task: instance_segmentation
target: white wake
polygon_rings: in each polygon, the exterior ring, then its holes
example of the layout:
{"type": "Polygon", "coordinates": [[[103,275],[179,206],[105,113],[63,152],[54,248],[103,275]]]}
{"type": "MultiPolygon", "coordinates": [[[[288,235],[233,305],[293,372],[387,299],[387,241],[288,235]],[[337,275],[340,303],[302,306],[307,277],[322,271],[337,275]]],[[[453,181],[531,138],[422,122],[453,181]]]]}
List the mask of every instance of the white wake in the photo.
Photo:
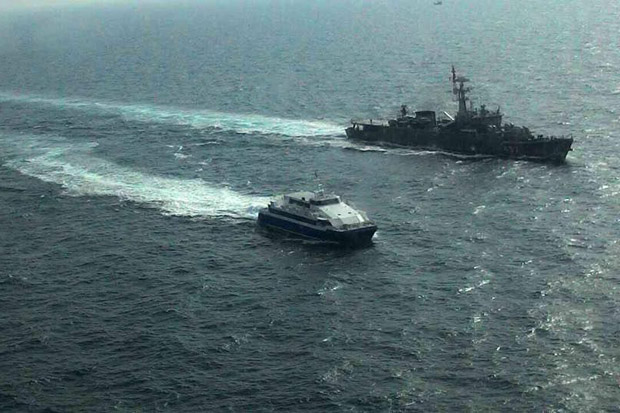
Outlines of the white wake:
{"type": "Polygon", "coordinates": [[[77,196],[99,195],[117,197],[122,200],[131,201],[158,208],[166,214],[172,215],[213,217],[218,216],[245,217],[255,217],[259,208],[267,204],[268,198],[242,194],[225,187],[216,186],[201,179],[188,179],[160,176],[122,166],[94,156],[92,152],[97,143],[71,143],[62,137],[10,136],[0,136],[0,143],[10,159],[6,161],[4,165],[41,180],[61,185],[68,195],[77,196]]]}
{"type": "Polygon", "coordinates": [[[344,134],[342,125],[322,121],[300,120],[254,114],[227,113],[216,111],[169,107],[156,105],[128,104],[98,101],[78,98],[56,98],[0,92],[0,100],[55,106],[57,107],[116,114],[130,120],[165,123],[179,125],[185,125],[197,128],[212,128],[244,134],[280,135],[294,137],[335,136],[340,136],[344,134]]]}

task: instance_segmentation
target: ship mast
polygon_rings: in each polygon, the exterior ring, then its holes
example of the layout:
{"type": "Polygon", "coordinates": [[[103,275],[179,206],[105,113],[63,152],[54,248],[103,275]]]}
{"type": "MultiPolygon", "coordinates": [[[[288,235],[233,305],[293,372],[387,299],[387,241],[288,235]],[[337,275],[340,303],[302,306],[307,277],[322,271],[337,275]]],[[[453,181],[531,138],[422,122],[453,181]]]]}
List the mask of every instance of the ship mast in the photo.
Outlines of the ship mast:
{"type": "Polygon", "coordinates": [[[472,90],[468,87],[464,87],[464,83],[468,82],[470,80],[462,76],[456,76],[456,72],[454,66],[452,66],[452,72],[453,94],[457,97],[459,104],[459,109],[457,113],[457,119],[465,119],[469,118],[469,113],[466,103],[469,98],[467,98],[466,93],[472,90]]]}

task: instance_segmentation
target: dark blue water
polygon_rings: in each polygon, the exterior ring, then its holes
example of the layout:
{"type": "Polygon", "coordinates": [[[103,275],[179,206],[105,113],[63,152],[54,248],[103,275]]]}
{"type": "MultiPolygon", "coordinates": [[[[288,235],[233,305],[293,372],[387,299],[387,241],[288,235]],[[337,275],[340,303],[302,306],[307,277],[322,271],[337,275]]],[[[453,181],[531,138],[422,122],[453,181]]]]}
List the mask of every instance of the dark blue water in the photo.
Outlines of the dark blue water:
{"type": "Polygon", "coordinates": [[[614,411],[620,403],[620,181],[619,177],[620,4],[613,1],[476,0],[461,2],[347,0],[338,2],[226,2],[124,3],[4,10],[0,24],[0,411],[45,411],[614,411]],[[381,118],[395,113],[400,104],[455,112],[448,80],[452,63],[473,81],[475,104],[501,105],[508,121],[548,134],[574,134],[574,149],[562,166],[492,159],[460,159],[433,152],[368,147],[346,141],[343,131],[350,118],[381,118]],[[379,230],[370,249],[346,250],[265,233],[255,227],[256,212],[273,194],[316,188],[315,170],[325,188],[345,196],[377,222],[379,230]]]}

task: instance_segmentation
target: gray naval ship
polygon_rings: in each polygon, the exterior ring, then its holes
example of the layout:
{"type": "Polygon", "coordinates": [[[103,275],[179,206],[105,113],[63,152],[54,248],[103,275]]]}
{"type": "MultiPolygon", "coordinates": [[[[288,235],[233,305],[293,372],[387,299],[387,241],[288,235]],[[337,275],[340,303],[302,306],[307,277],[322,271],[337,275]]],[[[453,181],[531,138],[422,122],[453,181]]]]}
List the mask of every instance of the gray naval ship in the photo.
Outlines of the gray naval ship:
{"type": "Polygon", "coordinates": [[[281,196],[270,202],[268,207],[259,211],[258,224],[264,227],[283,231],[307,238],[350,246],[360,246],[370,244],[377,227],[373,222],[368,219],[364,212],[356,210],[342,201],[338,195],[326,194],[321,190],[316,192],[297,192],[281,196]]]}
{"type": "Polygon", "coordinates": [[[468,79],[457,75],[453,65],[452,70],[453,93],[458,100],[459,108],[457,113],[454,117],[444,111],[445,118],[438,119],[434,111],[417,111],[410,116],[406,105],[401,106],[400,116],[387,122],[359,121],[352,121],[352,125],[346,129],[346,134],[349,139],[363,141],[367,143],[384,143],[430,150],[438,150],[456,154],[493,156],[502,158],[521,159],[562,163],[571,149],[573,137],[534,135],[527,127],[521,127],[510,124],[502,124],[502,114],[499,108],[495,111],[488,111],[485,105],[475,108],[467,105],[469,88],[464,86],[468,79]]]}

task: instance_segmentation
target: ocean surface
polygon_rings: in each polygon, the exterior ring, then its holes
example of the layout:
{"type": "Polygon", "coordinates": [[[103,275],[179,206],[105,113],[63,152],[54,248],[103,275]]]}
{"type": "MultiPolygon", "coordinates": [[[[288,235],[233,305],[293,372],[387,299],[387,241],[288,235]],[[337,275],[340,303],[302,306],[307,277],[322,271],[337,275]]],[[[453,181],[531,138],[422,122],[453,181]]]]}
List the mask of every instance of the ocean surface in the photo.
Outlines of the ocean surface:
{"type": "Polygon", "coordinates": [[[591,412],[620,411],[620,2],[614,0],[446,0],[438,7],[430,0],[208,1],[98,3],[4,10],[0,20],[0,412],[273,411],[512,411],[591,412]],[[501,106],[505,120],[549,135],[574,135],[574,149],[563,166],[484,158],[462,158],[434,152],[367,146],[347,141],[343,131],[351,118],[383,118],[395,115],[400,105],[456,112],[449,81],[451,65],[471,80],[474,105],[501,106]],[[319,184],[365,211],[380,227],[370,248],[349,250],[264,232],[254,224],[258,211],[273,195],[316,188],[319,184]]]}

